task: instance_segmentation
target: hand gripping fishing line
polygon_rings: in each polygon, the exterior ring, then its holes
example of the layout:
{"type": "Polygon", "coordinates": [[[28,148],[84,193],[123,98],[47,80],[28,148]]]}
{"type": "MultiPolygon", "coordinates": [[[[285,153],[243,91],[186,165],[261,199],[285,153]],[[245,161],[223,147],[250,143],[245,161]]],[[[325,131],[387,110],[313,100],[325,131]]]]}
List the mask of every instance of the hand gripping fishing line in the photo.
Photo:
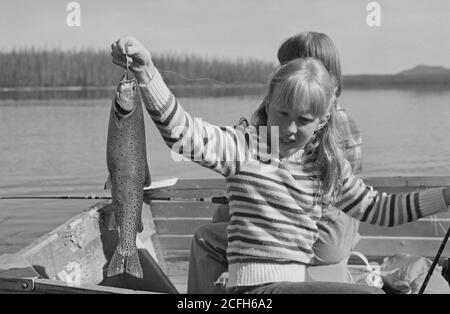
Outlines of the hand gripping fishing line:
{"type": "MultiPolygon", "coordinates": [[[[130,71],[129,66],[127,50],[128,46],[125,47],[125,52],[124,52],[126,63],[126,79],[129,80],[130,75],[130,71]]],[[[146,72],[149,77],[149,81],[151,81],[153,78],[153,76],[151,76],[148,70],[148,67],[146,66],[144,67],[146,72]]],[[[129,62],[132,63],[133,61],[131,57],[130,56],[131,61],[129,62]]]]}

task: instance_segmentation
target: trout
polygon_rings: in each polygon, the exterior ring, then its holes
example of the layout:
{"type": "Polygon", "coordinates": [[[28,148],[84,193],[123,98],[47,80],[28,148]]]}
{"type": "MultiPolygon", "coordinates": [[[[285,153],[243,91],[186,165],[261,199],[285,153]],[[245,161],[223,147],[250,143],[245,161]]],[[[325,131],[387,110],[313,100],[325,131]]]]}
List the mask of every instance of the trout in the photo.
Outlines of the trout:
{"type": "Polygon", "coordinates": [[[116,88],[116,94],[111,106],[107,140],[107,165],[111,187],[112,203],[115,218],[119,231],[119,240],[117,246],[108,266],[107,275],[109,277],[123,273],[127,273],[138,278],[143,278],[143,272],[140,263],[136,243],[137,232],[141,232],[143,228],[141,215],[143,202],[144,186],[150,185],[151,181],[146,155],[146,144],[144,119],[142,105],[137,80],[129,80],[125,74],[116,88]]]}

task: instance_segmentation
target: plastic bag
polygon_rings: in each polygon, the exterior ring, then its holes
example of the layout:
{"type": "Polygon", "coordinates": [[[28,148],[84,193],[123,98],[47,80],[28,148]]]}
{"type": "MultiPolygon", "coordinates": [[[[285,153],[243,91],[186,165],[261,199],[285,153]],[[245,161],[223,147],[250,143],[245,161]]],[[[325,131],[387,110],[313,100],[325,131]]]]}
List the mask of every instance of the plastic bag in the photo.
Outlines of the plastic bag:
{"type": "MultiPolygon", "coordinates": [[[[357,273],[349,274],[353,283],[367,286],[379,288],[381,289],[384,285],[381,273],[380,264],[372,262],[370,263],[367,259],[362,253],[354,251],[350,253],[349,258],[353,255],[357,256],[364,262],[365,266],[364,268],[360,269],[357,273]]],[[[348,265],[348,258],[347,263],[348,265]]]]}
{"type": "MultiPolygon", "coordinates": [[[[423,257],[406,254],[397,254],[393,256],[385,258],[381,268],[385,290],[400,293],[408,293],[417,294],[419,291],[424,281],[432,263],[430,259],[423,257]]],[[[425,293],[450,293],[450,289],[448,283],[440,273],[438,266],[433,273],[426,287],[425,293]]]]}

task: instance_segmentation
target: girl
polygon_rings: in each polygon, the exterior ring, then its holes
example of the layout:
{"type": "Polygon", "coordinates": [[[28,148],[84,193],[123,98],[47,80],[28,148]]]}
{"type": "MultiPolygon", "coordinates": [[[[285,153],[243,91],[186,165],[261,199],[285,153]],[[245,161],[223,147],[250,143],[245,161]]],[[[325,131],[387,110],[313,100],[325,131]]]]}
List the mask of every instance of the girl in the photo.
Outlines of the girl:
{"type": "Polygon", "coordinates": [[[334,91],[336,83],[317,59],[296,59],[280,67],[271,79],[265,103],[266,119],[261,127],[219,127],[192,117],[183,110],[167,87],[152,62],[150,53],[133,37],[125,37],[112,44],[113,63],[126,67],[128,61],[125,54],[132,59],[130,67],[139,82],[144,104],[169,147],[204,166],[222,174],[226,179],[231,218],[228,230],[227,258],[229,263],[229,277],[228,288],[233,292],[304,293],[305,289],[310,292],[320,292],[324,287],[335,292],[351,292],[354,287],[342,288],[345,284],[305,283],[305,265],[309,263],[313,256],[312,246],[317,237],[317,222],[321,216],[323,207],[330,204],[359,220],[375,224],[391,226],[412,221],[424,216],[447,210],[450,199],[450,188],[442,188],[397,195],[380,194],[351,174],[349,163],[343,158],[336,141],[334,91]]]}
{"type": "MultiPolygon", "coordinates": [[[[359,221],[334,208],[323,208],[321,219],[317,222],[318,236],[312,248],[314,257],[306,271],[307,281],[328,281],[349,282],[348,270],[346,260],[359,239],[358,229],[359,221]]],[[[189,257],[189,265],[187,293],[194,293],[221,294],[225,292],[224,281],[228,267],[226,252],[228,242],[226,229],[230,220],[228,207],[219,207],[213,215],[213,223],[202,225],[193,235],[189,257]]],[[[315,32],[303,32],[290,37],[282,43],[277,52],[279,63],[283,65],[297,58],[313,57],[321,61],[336,83],[336,100],[341,94],[341,71],[339,54],[333,42],[326,34],[315,32]]],[[[344,158],[350,162],[353,174],[360,176],[362,170],[361,135],[353,119],[336,103],[336,123],[339,128],[339,147],[342,151],[344,158]]],[[[263,102],[253,115],[252,120],[253,126],[266,125],[267,117],[265,105],[263,102]]]]}

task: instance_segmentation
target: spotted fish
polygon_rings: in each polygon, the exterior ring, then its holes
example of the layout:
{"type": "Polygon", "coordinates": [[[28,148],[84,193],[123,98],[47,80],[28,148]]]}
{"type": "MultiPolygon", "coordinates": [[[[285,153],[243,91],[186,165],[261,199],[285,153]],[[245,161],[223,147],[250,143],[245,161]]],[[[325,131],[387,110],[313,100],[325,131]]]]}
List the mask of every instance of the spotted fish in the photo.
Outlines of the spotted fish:
{"type": "Polygon", "coordinates": [[[129,80],[125,74],[117,87],[116,94],[111,106],[108,130],[107,145],[107,165],[109,173],[109,179],[111,186],[112,204],[116,222],[119,228],[119,240],[115,251],[109,264],[107,272],[108,277],[124,273],[143,279],[143,272],[139,260],[136,244],[137,233],[143,230],[141,216],[143,200],[144,186],[150,185],[151,181],[146,155],[145,129],[142,105],[137,80],[129,80]]]}

